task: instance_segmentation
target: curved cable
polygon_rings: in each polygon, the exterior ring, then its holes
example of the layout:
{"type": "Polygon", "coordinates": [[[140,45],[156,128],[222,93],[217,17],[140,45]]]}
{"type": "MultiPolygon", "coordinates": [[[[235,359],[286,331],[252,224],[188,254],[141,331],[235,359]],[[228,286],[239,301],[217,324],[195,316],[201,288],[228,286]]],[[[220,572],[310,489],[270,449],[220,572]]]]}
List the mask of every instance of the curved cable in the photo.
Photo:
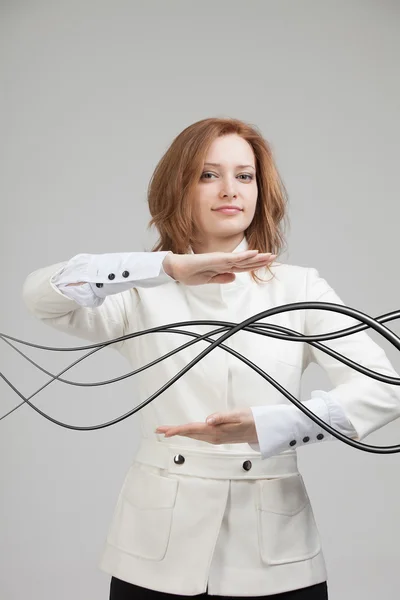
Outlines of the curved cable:
{"type": "Polygon", "coordinates": [[[400,445],[381,447],[364,444],[347,437],[320,419],[275,380],[251,361],[231,348],[225,346],[222,342],[242,330],[288,341],[296,341],[307,342],[352,368],[374,379],[400,386],[400,378],[390,377],[364,367],[320,343],[321,340],[329,340],[347,336],[368,328],[373,328],[400,351],[400,338],[381,323],[400,318],[400,311],[393,311],[375,319],[355,309],[338,304],[319,302],[299,302],[275,307],[252,316],[238,324],[216,321],[190,321],[166,325],[130,334],[101,343],[71,348],[46,347],[24,341],[1,333],[1,338],[17,352],[42,371],[52,378],[27,398],[0,372],[3,379],[24,401],[0,419],[4,418],[26,403],[43,417],[60,426],[71,429],[88,431],[107,427],[117,423],[136,413],[166,390],[204,357],[216,347],[220,347],[246,364],[270,383],[314,422],[338,439],[351,446],[368,452],[384,454],[400,452],[400,445]],[[30,402],[33,397],[55,380],[72,385],[88,386],[103,385],[116,382],[139,373],[199,341],[206,341],[210,346],[201,352],[187,365],[157,391],[133,409],[121,416],[108,422],[88,427],[80,427],[63,423],[46,414],[30,402]],[[95,352],[112,344],[150,333],[164,332],[188,335],[195,338],[154,361],[132,372],[107,381],[91,383],[81,383],[63,379],[61,375],[95,352]],[[263,323],[254,325],[258,320],[284,312],[304,309],[326,310],[341,313],[359,320],[364,324],[325,334],[308,336],[277,325],[263,323]],[[10,340],[32,347],[54,351],[63,351],[92,350],[55,375],[52,374],[33,361],[14,346],[10,340]],[[188,325],[221,325],[221,327],[203,335],[175,328],[188,325]],[[210,335],[223,334],[216,340],[212,340],[210,335]]]}

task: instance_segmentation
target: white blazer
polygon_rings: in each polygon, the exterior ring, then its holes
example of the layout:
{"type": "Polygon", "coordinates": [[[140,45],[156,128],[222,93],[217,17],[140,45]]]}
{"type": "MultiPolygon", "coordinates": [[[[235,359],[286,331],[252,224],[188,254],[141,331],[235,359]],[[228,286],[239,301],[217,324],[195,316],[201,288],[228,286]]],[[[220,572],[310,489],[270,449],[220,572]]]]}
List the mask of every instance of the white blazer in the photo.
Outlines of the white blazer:
{"type": "MultiPolygon", "coordinates": [[[[208,592],[215,595],[252,596],[275,594],[319,583],[327,578],[319,536],[305,486],[297,468],[296,449],[289,446],[279,455],[264,459],[249,444],[213,445],[183,437],[166,438],[153,432],[161,424],[180,424],[204,420],[209,413],[247,406],[289,404],[285,397],[256,373],[227,352],[217,347],[178,381],[140,412],[142,439],[140,448],[127,474],[116,504],[100,565],[105,572],[140,586],[173,594],[192,595],[208,592]]],[[[102,341],[136,331],[175,322],[203,319],[238,322],[271,307],[301,301],[343,302],[315,269],[275,263],[271,269],[275,277],[262,284],[255,283],[247,273],[238,274],[234,283],[188,286],[172,281],[159,287],[137,287],[107,298],[98,308],[83,308],[60,293],[49,280],[65,263],[38,270],[26,279],[23,296],[30,310],[49,325],[92,341],[102,341]]],[[[227,340],[225,344],[248,357],[290,391],[295,397],[299,397],[302,374],[311,361],[317,362],[327,373],[332,384],[329,397],[340,404],[360,439],[400,415],[400,387],[385,384],[362,375],[307,344],[287,342],[242,331],[227,340]]],[[[134,368],[148,363],[189,341],[189,337],[159,332],[119,343],[118,350],[134,368]]],[[[303,310],[278,314],[267,321],[306,334],[316,334],[341,329],[356,323],[345,316],[325,311],[303,310]]],[[[370,368],[392,376],[397,375],[382,349],[364,332],[326,343],[337,351],[370,368]]],[[[199,342],[138,375],[139,403],[155,392],[207,346],[208,342],[199,342]]],[[[212,326],[191,326],[189,330],[205,334],[212,326]]],[[[97,271],[94,281],[107,282],[106,274],[97,271]]],[[[245,240],[236,250],[247,248],[245,240]]]]}

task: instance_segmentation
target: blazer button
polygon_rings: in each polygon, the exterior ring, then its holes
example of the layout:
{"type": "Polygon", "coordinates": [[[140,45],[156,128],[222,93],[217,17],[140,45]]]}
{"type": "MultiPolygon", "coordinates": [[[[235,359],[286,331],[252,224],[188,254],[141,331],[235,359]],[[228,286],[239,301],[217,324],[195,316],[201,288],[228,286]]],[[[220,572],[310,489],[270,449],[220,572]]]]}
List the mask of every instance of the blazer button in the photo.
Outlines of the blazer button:
{"type": "Polygon", "coordinates": [[[306,443],[310,441],[310,437],[307,436],[303,438],[303,442],[306,443]]]}
{"type": "Polygon", "coordinates": [[[322,440],[324,437],[325,436],[321,433],[316,436],[318,440],[322,440]]]}
{"type": "Polygon", "coordinates": [[[249,471],[252,467],[252,462],[249,460],[245,460],[242,466],[245,471],[249,471]]]}
{"type": "Polygon", "coordinates": [[[103,283],[96,283],[96,287],[98,288],[102,288],[103,287],[103,283]]]}
{"type": "Polygon", "coordinates": [[[179,454],[175,456],[174,459],[173,458],[175,464],[179,464],[179,465],[184,463],[185,462],[185,458],[181,455],[179,454]]]}
{"type": "Polygon", "coordinates": [[[129,277],[130,274],[128,270],[127,272],[126,270],[122,273],[122,277],[126,278],[129,277]]]}
{"type": "Polygon", "coordinates": [[[115,275],[114,273],[110,273],[108,276],[108,279],[111,280],[115,279],[115,275]]]}

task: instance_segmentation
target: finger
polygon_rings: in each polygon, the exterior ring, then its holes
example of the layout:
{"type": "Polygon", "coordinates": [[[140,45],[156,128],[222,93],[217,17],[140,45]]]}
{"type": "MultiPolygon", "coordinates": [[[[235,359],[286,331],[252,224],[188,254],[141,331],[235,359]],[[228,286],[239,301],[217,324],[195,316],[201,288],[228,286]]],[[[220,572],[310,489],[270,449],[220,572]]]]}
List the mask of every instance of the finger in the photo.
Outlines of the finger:
{"type": "Polygon", "coordinates": [[[258,255],[259,254],[259,250],[253,249],[255,250],[248,250],[239,252],[225,253],[220,253],[222,257],[222,258],[226,258],[228,253],[228,256],[233,257],[238,259],[239,260],[245,260],[253,257],[258,255]]]}
{"type": "Polygon", "coordinates": [[[245,261],[235,261],[234,264],[238,264],[238,266],[242,267],[249,264],[249,265],[261,262],[270,262],[274,260],[277,256],[276,254],[268,253],[262,253],[264,254],[259,254],[252,258],[245,261]]]}
{"type": "Polygon", "coordinates": [[[215,413],[206,418],[206,423],[209,425],[219,425],[231,423],[241,423],[241,417],[237,413],[233,412],[229,412],[227,413],[215,413]]]}
{"type": "Polygon", "coordinates": [[[259,258],[255,260],[243,262],[236,262],[230,265],[225,265],[224,270],[231,272],[233,272],[237,269],[248,269],[248,270],[271,264],[275,260],[276,256],[272,255],[269,257],[259,258]]]}
{"type": "Polygon", "coordinates": [[[155,432],[158,433],[163,433],[168,436],[172,434],[174,435],[179,431],[180,431],[177,427],[171,426],[167,426],[163,427],[157,428],[155,432]]]}
{"type": "Polygon", "coordinates": [[[239,253],[234,253],[230,255],[223,254],[220,256],[220,260],[216,260],[208,264],[208,269],[212,271],[217,271],[217,274],[234,271],[236,267],[244,268],[245,267],[254,267],[254,265],[262,265],[267,264],[275,259],[277,255],[272,255],[271,253],[261,254],[258,253],[252,257],[246,257],[241,260],[239,253]]]}
{"type": "Polygon", "coordinates": [[[255,263],[253,263],[245,265],[236,265],[230,268],[229,271],[231,273],[241,273],[244,271],[250,271],[254,269],[259,269],[262,267],[266,267],[274,262],[271,260],[262,260],[255,263]]]}
{"type": "Polygon", "coordinates": [[[216,266],[220,266],[233,263],[231,262],[240,262],[250,260],[255,257],[259,254],[259,250],[249,250],[247,251],[234,253],[234,252],[229,253],[227,252],[216,252],[210,254],[211,263],[216,266]]]}
{"type": "Polygon", "coordinates": [[[224,265],[240,264],[251,261],[256,260],[260,255],[257,249],[253,251],[247,251],[243,253],[238,252],[226,253],[220,253],[215,257],[216,261],[216,264],[222,267],[224,265]]]}
{"type": "Polygon", "coordinates": [[[257,262],[267,261],[277,257],[275,254],[269,253],[258,253],[254,256],[241,258],[237,253],[233,253],[235,254],[228,256],[222,264],[225,264],[243,266],[249,264],[253,264],[257,262]]]}
{"type": "Polygon", "coordinates": [[[271,258],[273,259],[265,259],[249,263],[233,265],[229,270],[233,272],[235,272],[238,270],[248,270],[261,267],[262,266],[266,266],[272,263],[275,259],[271,258]]]}
{"type": "Polygon", "coordinates": [[[197,433],[201,433],[206,430],[210,431],[210,427],[203,423],[189,423],[191,424],[178,425],[180,426],[167,427],[165,432],[166,436],[176,435],[197,433]]]}

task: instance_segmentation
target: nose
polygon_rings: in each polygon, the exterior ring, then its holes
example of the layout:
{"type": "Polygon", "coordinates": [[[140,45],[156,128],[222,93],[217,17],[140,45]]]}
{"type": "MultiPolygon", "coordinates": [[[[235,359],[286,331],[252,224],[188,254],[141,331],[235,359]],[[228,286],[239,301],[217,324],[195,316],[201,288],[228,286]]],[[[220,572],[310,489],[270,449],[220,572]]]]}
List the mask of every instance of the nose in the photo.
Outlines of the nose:
{"type": "Polygon", "coordinates": [[[237,179],[228,177],[221,180],[222,181],[220,191],[220,198],[228,198],[233,199],[237,198],[237,179]]]}

